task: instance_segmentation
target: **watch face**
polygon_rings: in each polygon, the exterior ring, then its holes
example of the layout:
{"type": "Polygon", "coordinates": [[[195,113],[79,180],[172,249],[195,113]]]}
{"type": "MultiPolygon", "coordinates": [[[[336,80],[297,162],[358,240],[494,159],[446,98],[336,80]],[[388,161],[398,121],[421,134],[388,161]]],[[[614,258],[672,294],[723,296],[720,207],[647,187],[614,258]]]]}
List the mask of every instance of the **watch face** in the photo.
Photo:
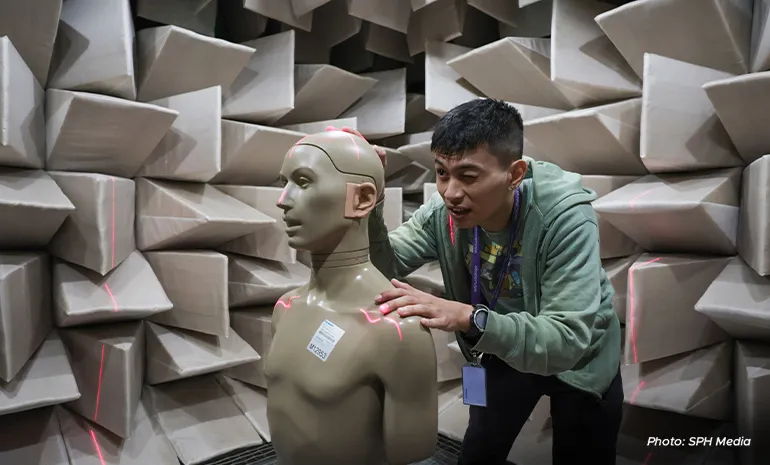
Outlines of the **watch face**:
{"type": "Polygon", "coordinates": [[[475,325],[481,330],[485,329],[487,321],[488,313],[486,310],[478,310],[475,314],[474,321],[475,325]]]}

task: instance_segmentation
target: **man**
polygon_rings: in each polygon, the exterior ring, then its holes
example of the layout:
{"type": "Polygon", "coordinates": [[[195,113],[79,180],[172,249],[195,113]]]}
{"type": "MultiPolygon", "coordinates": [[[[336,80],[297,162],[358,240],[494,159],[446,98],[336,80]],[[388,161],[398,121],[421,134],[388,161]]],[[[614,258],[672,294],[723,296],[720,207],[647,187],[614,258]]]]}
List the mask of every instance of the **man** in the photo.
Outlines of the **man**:
{"type": "Polygon", "coordinates": [[[511,105],[491,99],[476,99],[454,108],[440,119],[433,132],[430,151],[434,152],[438,193],[426,201],[407,222],[388,234],[382,216],[382,204],[375,209],[369,221],[372,261],[397,287],[375,298],[383,314],[396,311],[402,316],[418,315],[426,327],[457,333],[460,345],[470,362],[463,370],[464,397],[470,408],[470,420],[463,442],[459,465],[503,465],[513,443],[540,397],[550,396],[553,433],[553,464],[564,465],[587,459],[594,465],[614,464],[623,397],[620,369],[621,326],[612,306],[613,289],[601,267],[597,219],[590,203],[597,195],[583,188],[580,175],[562,170],[555,165],[523,158],[523,123],[519,112],[511,105]],[[446,289],[446,300],[420,291],[398,280],[434,259],[439,261],[446,289]]]}

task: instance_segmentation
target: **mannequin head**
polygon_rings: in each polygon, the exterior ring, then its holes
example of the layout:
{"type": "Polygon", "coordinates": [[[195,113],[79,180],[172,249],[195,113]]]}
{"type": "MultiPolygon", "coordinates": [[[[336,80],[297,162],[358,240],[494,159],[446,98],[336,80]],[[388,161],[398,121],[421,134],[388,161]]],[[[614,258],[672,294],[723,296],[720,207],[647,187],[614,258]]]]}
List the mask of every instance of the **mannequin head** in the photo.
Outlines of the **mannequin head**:
{"type": "Polygon", "coordinates": [[[367,218],[384,188],[384,170],[381,162],[371,145],[359,137],[340,131],[327,131],[302,138],[286,155],[280,173],[285,188],[276,206],[283,210],[290,247],[319,254],[357,250],[368,248],[367,218]]]}

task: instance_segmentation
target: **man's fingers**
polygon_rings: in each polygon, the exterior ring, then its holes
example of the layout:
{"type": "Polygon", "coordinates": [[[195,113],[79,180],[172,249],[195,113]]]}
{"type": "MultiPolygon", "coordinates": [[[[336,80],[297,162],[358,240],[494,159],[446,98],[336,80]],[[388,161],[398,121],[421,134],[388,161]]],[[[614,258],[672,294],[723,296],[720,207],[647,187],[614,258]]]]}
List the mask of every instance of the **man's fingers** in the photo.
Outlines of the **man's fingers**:
{"type": "Polygon", "coordinates": [[[392,279],[391,282],[396,288],[406,290],[410,290],[414,289],[413,287],[408,284],[404,282],[402,282],[396,279],[392,279]]]}
{"type": "Polygon", "coordinates": [[[424,327],[434,329],[443,329],[445,325],[443,320],[440,318],[422,318],[421,323],[424,327]]]}
{"type": "Polygon", "coordinates": [[[377,146],[373,146],[373,147],[379,158],[383,166],[383,168],[387,168],[387,154],[383,148],[377,146]]]}
{"type": "Polygon", "coordinates": [[[383,292],[379,295],[375,297],[375,303],[384,303],[396,298],[406,295],[406,289],[401,289],[396,288],[394,289],[389,289],[383,292]]]}
{"type": "Polygon", "coordinates": [[[407,305],[397,310],[397,312],[400,317],[404,318],[412,316],[418,316],[426,319],[430,319],[441,318],[441,315],[429,306],[426,306],[418,303],[413,305],[407,305]]]}
{"type": "Polygon", "coordinates": [[[399,310],[400,308],[416,304],[416,301],[414,297],[410,295],[405,295],[389,301],[379,306],[379,310],[384,314],[387,314],[393,311],[399,310]]]}
{"type": "Polygon", "coordinates": [[[429,312],[427,308],[421,305],[407,305],[397,310],[398,315],[403,318],[414,316],[430,317],[429,312]]]}

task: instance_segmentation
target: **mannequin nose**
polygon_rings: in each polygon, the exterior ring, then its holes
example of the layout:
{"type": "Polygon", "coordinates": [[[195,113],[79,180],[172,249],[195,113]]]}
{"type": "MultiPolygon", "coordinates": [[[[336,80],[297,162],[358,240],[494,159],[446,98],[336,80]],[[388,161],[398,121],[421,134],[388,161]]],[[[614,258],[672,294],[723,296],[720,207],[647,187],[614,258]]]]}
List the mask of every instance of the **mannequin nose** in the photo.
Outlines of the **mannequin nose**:
{"type": "Polygon", "coordinates": [[[284,211],[288,211],[291,207],[290,202],[288,198],[289,184],[283,190],[276,204],[276,206],[284,211]]]}

